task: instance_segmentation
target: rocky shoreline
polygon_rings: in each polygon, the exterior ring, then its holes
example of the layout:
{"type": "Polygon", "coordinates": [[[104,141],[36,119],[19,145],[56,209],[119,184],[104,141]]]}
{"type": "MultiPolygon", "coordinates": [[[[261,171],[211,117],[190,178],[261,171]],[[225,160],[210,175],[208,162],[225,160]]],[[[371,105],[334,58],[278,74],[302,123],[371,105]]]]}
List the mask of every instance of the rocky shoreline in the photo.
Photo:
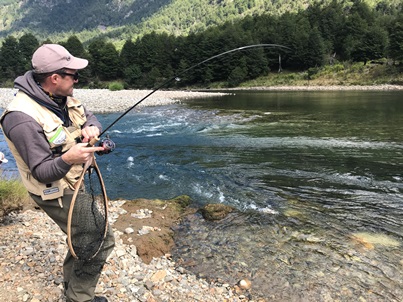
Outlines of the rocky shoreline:
{"type": "MultiPolygon", "coordinates": [[[[74,96],[78,99],[90,110],[96,113],[123,112],[132,106],[152,92],[152,90],[129,90],[111,91],[107,89],[74,89],[74,96]]],[[[218,96],[230,93],[214,92],[181,91],[165,91],[159,90],[152,94],[146,99],[138,105],[138,107],[151,106],[167,105],[180,102],[188,99],[202,97],[218,96]]],[[[12,99],[17,89],[8,88],[0,88],[0,108],[5,108],[12,99]]]]}
{"type": "MultiPolygon", "coordinates": [[[[128,213],[123,206],[128,202],[124,200],[110,201],[110,221],[115,233],[116,245],[102,273],[95,294],[106,296],[110,302],[157,302],[161,301],[184,302],[192,301],[225,302],[253,301],[247,291],[248,285],[248,280],[241,280],[240,285],[228,284],[224,280],[208,281],[197,277],[171,260],[169,254],[154,258],[148,263],[144,262],[138,255],[136,245],[123,238],[132,231],[126,228],[123,232],[115,227],[119,217],[126,215],[131,216],[133,220],[140,219],[139,213],[154,215],[150,210],[144,209],[135,213],[128,213]]],[[[0,301],[15,302],[19,301],[30,302],[64,302],[62,268],[64,256],[67,251],[67,247],[65,243],[66,237],[52,220],[43,211],[32,208],[19,213],[13,213],[6,217],[0,227],[0,301]]],[[[261,298],[254,301],[266,301],[261,298]]]]}

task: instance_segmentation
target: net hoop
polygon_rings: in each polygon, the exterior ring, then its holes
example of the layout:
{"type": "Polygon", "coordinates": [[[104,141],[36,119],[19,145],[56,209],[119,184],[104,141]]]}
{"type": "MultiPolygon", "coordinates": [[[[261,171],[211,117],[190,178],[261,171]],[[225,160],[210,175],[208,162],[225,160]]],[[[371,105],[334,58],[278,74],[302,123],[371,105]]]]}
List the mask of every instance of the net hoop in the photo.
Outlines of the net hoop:
{"type": "Polygon", "coordinates": [[[78,180],[75,185],[75,190],[71,202],[68,215],[67,224],[67,242],[69,250],[71,254],[75,259],[80,260],[90,260],[94,258],[98,254],[102,247],[104,241],[106,237],[108,229],[108,200],[106,190],[102,176],[98,166],[94,154],[85,164],[82,172],[78,180]],[[73,213],[74,208],[80,189],[83,184],[84,179],[85,175],[89,169],[94,169],[99,179],[102,190],[104,196],[105,218],[105,228],[103,231],[103,235],[102,242],[99,246],[95,253],[88,259],[80,259],[80,258],[75,251],[72,242],[72,228],[71,230],[73,213]]]}

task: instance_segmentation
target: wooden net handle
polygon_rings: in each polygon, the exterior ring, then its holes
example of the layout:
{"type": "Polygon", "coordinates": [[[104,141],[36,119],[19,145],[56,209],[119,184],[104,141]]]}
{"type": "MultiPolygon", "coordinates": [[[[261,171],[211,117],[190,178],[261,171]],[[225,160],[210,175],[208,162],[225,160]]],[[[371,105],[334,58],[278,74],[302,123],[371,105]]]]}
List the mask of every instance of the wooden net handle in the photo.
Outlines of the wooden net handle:
{"type": "MultiPolygon", "coordinates": [[[[71,253],[73,257],[77,259],[78,257],[75,252],[72,244],[71,235],[71,226],[73,211],[77,196],[80,188],[83,182],[85,174],[90,165],[92,165],[95,159],[93,154],[85,164],[79,178],[75,184],[74,185],[75,190],[71,201],[68,215],[67,224],[67,241],[70,252],[71,253]]],[[[99,138],[97,137],[93,137],[88,143],[87,147],[91,147],[95,145],[99,140],[99,138]]]]}

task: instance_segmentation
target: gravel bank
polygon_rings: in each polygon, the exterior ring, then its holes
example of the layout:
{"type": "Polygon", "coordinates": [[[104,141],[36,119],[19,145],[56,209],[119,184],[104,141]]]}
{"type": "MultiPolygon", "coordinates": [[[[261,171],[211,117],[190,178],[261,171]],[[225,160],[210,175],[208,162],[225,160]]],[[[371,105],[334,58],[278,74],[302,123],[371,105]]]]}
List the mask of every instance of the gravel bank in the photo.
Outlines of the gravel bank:
{"type": "MultiPolygon", "coordinates": [[[[96,113],[117,112],[121,112],[129,108],[153,91],[151,90],[131,90],[111,91],[107,89],[74,89],[74,96],[83,102],[84,105],[90,110],[96,113]]],[[[165,105],[179,102],[187,99],[201,97],[218,96],[223,95],[226,93],[212,92],[178,91],[163,91],[159,90],[138,105],[138,107],[145,106],[154,106],[165,105]]],[[[0,108],[5,108],[12,99],[17,89],[6,88],[0,88],[0,108]]]]}
{"type": "MultiPolygon", "coordinates": [[[[67,248],[65,241],[66,237],[52,220],[40,210],[28,210],[22,213],[9,215],[4,223],[0,224],[0,302],[9,302],[64,302],[62,268],[63,261],[67,248]]],[[[137,255],[135,246],[124,244],[121,238],[122,233],[115,229],[116,246],[103,271],[96,291],[97,295],[104,295],[112,302],[186,302],[190,301],[221,302],[229,301],[233,302],[250,301],[247,297],[247,292],[241,290],[235,286],[223,283],[210,283],[193,275],[177,265],[166,257],[154,258],[150,264],[145,264],[137,255]]],[[[110,202],[110,220],[112,227],[119,215],[125,214],[125,210],[121,207],[125,200],[110,202]]]]}

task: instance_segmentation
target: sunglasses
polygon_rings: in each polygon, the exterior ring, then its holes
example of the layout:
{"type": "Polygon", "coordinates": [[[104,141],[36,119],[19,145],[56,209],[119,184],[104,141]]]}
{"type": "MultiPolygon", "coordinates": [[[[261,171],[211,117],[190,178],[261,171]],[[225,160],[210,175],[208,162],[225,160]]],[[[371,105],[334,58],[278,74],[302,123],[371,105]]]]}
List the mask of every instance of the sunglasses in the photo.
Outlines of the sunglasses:
{"type": "Polygon", "coordinates": [[[71,76],[75,82],[76,81],[79,79],[79,73],[77,72],[73,73],[75,74],[63,72],[60,72],[57,74],[62,75],[71,76]]]}

